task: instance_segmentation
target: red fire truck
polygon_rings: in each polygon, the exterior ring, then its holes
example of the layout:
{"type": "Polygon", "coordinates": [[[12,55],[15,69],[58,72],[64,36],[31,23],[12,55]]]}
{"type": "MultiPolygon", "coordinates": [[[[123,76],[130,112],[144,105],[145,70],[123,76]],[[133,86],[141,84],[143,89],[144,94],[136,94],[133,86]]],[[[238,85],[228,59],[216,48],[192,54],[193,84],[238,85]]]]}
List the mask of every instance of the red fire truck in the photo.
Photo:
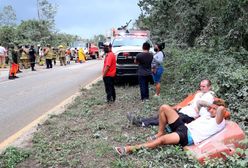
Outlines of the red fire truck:
{"type": "Polygon", "coordinates": [[[91,43],[86,43],[86,48],[84,49],[87,56],[88,57],[92,58],[90,59],[95,59],[99,57],[99,49],[95,44],[91,43]]]}

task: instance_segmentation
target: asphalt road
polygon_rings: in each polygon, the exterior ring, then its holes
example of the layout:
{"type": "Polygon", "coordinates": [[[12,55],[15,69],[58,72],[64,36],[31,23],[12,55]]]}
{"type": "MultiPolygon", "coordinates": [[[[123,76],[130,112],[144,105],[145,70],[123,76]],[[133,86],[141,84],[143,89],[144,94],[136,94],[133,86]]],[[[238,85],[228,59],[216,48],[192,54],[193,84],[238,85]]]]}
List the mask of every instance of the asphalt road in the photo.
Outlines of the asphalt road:
{"type": "Polygon", "coordinates": [[[82,64],[74,64],[63,67],[59,66],[55,66],[55,68],[51,69],[39,69],[35,72],[30,71],[19,74],[20,78],[13,80],[11,80],[0,82],[0,143],[30,123],[34,120],[77,92],[78,92],[81,87],[86,85],[101,75],[101,71],[103,64],[103,60],[91,60],[87,62],[82,64]]]}

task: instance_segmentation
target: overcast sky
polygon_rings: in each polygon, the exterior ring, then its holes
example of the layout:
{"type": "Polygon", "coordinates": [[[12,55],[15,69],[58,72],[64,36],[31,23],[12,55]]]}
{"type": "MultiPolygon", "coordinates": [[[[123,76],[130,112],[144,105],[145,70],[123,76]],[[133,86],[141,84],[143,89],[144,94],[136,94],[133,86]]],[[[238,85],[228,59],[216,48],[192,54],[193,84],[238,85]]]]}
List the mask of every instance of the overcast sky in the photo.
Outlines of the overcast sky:
{"type": "MultiPolygon", "coordinates": [[[[71,34],[78,35],[84,38],[90,38],[94,35],[102,34],[106,34],[111,28],[116,28],[126,24],[131,18],[132,20],[129,26],[132,26],[133,22],[137,19],[140,14],[140,10],[137,4],[139,0],[48,0],[50,3],[58,5],[57,12],[55,19],[56,27],[60,32],[71,34]]],[[[12,6],[16,14],[18,23],[22,20],[37,19],[37,0],[0,0],[0,11],[2,11],[3,7],[8,5],[12,6]]]]}

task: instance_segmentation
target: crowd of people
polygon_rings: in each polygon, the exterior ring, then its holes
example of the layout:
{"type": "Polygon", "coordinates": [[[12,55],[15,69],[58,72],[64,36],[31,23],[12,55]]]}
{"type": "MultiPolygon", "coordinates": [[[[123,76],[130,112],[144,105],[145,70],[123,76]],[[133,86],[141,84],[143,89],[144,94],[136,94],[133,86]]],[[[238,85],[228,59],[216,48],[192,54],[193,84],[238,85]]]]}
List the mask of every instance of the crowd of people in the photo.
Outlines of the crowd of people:
{"type": "Polygon", "coordinates": [[[35,66],[36,65],[42,66],[46,66],[47,69],[53,68],[53,65],[56,65],[57,60],[59,60],[61,66],[65,66],[71,62],[72,61],[79,62],[77,63],[82,63],[86,62],[86,54],[85,54],[83,49],[81,48],[65,48],[62,44],[57,47],[51,47],[50,43],[45,46],[41,47],[40,45],[35,46],[33,45],[19,45],[9,44],[8,47],[5,47],[0,44],[0,68],[5,68],[10,67],[9,74],[9,79],[13,79],[18,78],[17,73],[22,73],[21,69],[27,69],[31,68],[31,71],[36,71],[35,66]]]}
{"type": "MultiPolygon", "coordinates": [[[[154,96],[155,97],[159,97],[160,95],[160,85],[162,77],[162,75],[164,71],[163,64],[165,57],[165,55],[163,51],[164,47],[164,43],[155,45],[154,50],[155,54],[151,53],[150,51],[150,47],[151,49],[150,43],[146,42],[142,45],[143,52],[137,54],[136,59],[135,58],[134,63],[138,64],[138,78],[140,89],[141,100],[144,101],[148,99],[149,99],[149,83],[155,84],[155,88],[156,92],[154,96]]],[[[105,43],[103,49],[105,54],[104,65],[102,71],[103,79],[105,87],[105,91],[107,95],[107,102],[114,102],[116,98],[115,90],[114,85],[114,78],[116,74],[116,57],[112,51],[112,47],[111,43],[105,43]]]]}

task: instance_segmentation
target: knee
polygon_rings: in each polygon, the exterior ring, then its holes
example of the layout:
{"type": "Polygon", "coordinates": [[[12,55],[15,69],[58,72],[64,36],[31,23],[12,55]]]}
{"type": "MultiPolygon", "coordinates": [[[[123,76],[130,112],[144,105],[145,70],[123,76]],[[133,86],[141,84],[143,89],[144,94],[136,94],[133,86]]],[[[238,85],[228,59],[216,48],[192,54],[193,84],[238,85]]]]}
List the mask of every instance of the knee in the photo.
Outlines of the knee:
{"type": "Polygon", "coordinates": [[[162,111],[162,113],[167,111],[172,108],[168,105],[166,104],[165,104],[161,106],[159,112],[160,110],[160,114],[162,111]]]}

